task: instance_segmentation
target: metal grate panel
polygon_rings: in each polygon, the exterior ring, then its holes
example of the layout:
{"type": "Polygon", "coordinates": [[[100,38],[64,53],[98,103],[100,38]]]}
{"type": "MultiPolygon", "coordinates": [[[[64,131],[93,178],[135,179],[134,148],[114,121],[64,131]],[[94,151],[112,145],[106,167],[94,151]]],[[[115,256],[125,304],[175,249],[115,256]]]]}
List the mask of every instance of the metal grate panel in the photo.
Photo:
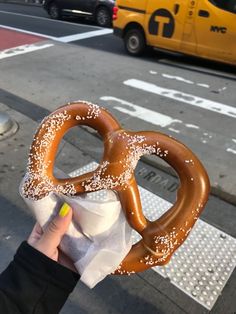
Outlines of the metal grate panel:
{"type": "MultiPolygon", "coordinates": [[[[196,223],[189,236],[182,246],[177,250],[168,264],[162,267],[158,266],[152,269],[164,277],[169,279],[173,284],[199,303],[209,310],[211,310],[217,299],[232,273],[236,265],[236,239],[205,222],[199,219],[196,223]]],[[[150,220],[156,220],[173,205],[169,202],[139,186],[144,215],[150,220]]],[[[95,161],[69,174],[73,177],[94,170],[98,165],[95,161]]],[[[141,237],[135,230],[133,233],[133,243],[137,242],[141,237]]],[[[95,192],[94,198],[98,199],[103,199],[103,191],[95,192]]]]}

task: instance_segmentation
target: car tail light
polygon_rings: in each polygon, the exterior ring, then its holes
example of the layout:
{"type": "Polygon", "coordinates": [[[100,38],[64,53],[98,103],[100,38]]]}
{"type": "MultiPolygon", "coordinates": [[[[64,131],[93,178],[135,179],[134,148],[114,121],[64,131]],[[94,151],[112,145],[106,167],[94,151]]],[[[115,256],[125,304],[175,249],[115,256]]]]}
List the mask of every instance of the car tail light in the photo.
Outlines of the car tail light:
{"type": "Polygon", "coordinates": [[[112,19],[115,20],[117,19],[118,8],[119,7],[115,6],[113,8],[113,14],[112,19]]]}

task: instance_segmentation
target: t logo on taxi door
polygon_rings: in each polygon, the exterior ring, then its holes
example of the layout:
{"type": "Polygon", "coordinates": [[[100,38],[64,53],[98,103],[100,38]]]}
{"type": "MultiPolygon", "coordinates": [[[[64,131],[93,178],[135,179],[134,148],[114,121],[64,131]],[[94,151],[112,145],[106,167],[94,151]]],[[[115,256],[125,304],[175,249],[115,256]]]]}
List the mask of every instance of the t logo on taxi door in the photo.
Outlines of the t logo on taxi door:
{"type": "Polygon", "coordinates": [[[163,37],[170,38],[173,36],[175,25],[174,19],[172,15],[168,10],[164,9],[159,9],[155,11],[154,11],[149,21],[149,33],[153,35],[158,35],[163,37]]]}

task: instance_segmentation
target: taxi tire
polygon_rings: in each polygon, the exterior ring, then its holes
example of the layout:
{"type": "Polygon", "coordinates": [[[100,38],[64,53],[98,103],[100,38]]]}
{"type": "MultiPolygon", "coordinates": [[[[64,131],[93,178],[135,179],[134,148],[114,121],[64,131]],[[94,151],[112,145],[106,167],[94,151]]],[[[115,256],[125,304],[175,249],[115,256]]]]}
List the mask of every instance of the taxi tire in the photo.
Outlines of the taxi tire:
{"type": "Polygon", "coordinates": [[[95,15],[95,20],[97,24],[98,25],[102,27],[110,27],[112,23],[112,18],[110,13],[108,9],[104,6],[101,6],[97,8],[95,15]]]}
{"type": "Polygon", "coordinates": [[[132,28],[127,31],[124,37],[124,42],[126,51],[131,55],[136,56],[143,54],[146,48],[146,42],[144,33],[142,29],[136,28],[132,28]]]}
{"type": "Polygon", "coordinates": [[[61,18],[61,13],[59,8],[58,5],[53,2],[52,2],[49,7],[48,12],[51,18],[56,20],[61,18]]]}

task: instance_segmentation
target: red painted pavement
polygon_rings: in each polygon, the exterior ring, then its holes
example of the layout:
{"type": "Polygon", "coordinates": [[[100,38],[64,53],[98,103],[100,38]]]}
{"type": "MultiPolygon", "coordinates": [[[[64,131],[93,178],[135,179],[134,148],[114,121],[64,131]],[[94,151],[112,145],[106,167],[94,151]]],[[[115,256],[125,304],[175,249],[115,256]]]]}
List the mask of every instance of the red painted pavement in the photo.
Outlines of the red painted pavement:
{"type": "Polygon", "coordinates": [[[32,44],[40,41],[45,40],[45,38],[38,36],[27,34],[21,33],[16,31],[0,28],[0,50],[3,50],[16,47],[19,46],[28,44],[32,44]]]}

